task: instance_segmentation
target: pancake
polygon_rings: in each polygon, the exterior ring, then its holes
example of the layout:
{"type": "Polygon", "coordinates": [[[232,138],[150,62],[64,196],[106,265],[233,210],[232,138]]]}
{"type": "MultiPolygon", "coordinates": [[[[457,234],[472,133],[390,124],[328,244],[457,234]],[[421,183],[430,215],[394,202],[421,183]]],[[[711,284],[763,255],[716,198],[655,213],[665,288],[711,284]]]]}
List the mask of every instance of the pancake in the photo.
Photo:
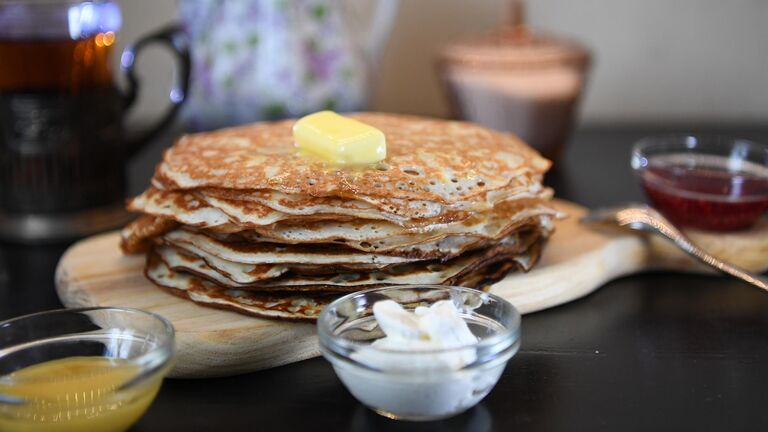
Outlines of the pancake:
{"type": "MultiPolygon", "coordinates": [[[[257,227],[267,225],[288,219],[299,220],[338,220],[339,216],[351,218],[377,219],[395,222],[403,223],[406,219],[383,213],[372,208],[358,209],[352,206],[343,208],[341,202],[335,211],[327,213],[308,213],[304,215],[299,215],[280,212],[258,202],[233,200],[202,195],[201,196],[209,205],[219,209],[229,216],[238,225],[244,227],[257,227]],[[266,218],[265,215],[280,214],[281,218],[266,218]]],[[[330,208],[330,206],[317,206],[324,207],[330,208]]]]}
{"type": "Polygon", "coordinates": [[[343,264],[319,266],[311,264],[286,263],[280,264],[253,264],[230,261],[209,253],[197,248],[182,244],[181,246],[163,246],[175,249],[180,253],[202,259],[207,266],[236,283],[243,284],[248,284],[258,281],[277,277],[292,270],[305,274],[318,274],[325,275],[348,271],[370,271],[384,269],[397,264],[343,264]]]}
{"type": "Polygon", "coordinates": [[[424,219],[414,222],[404,217],[380,211],[364,203],[367,209],[356,210],[354,206],[344,207],[340,205],[334,213],[293,214],[285,213],[271,208],[258,202],[233,200],[203,195],[197,192],[169,191],[151,188],[129,202],[128,209],[132,211],[169,218],[186,225],[215,229],[222,232],[230,232],[270,225],[281,221],[352,220],[356,218],[386,221],[401,225],[427,225],[439,223],[448,223],[465,219],[472,215],[468,212],[455,212],[444,214],[433,219],[424,219]]]}
{"type": "MultiPolygon", "coordinates": [[[[235,191],[224,192],[216,190],[197,191],[197,195],[214,207],[218,208],[239,221],[244,225],[269,225],[249,219],[254,217],[252,209],[258,209],[260,205],[285,213],[297,216],[304,216],[299,220],[306,221],[308,215],[328,215],[351,216],[356,220],[369,219],[387,221],[405,227],[423,227],[432,224],[444,224],[466,219],[476,212],[492,211],[498,203],[528,199],[550,200],[552,196],[552,189],[538,187],[493,196],[493,202],[486,202],[481,205],[470,203],[460,203],[450,206],[445,206],[425,201],[407,202],[400,200],[389,200],[381,202],[382,208],[372,207],[369,203],[358,200],[347,200],[324,197],[302,197],[273,192],[253,191],[242,193],[235,191]]],[[[363,199],[375,199],[369,197],[363,199]]]]}
{"type": "Polygon", "coordinates": [[[329,214],[349,215],[358,218],[380,219],[398,221],[404,221],[410,218],[419,218],[436,217],[442,212],[442,206],[426,201],[421,201],[410,203],[393,211],[386,211],[386,203],[378,206],[361,199],[344,199],[333,197],[317,197],[299,194],[290,194],[269,190],[244,191],[215,189],[209,188],[198,191],[203,199],[216,198],[234,203],[239,202],[251,202],[258,203],[278,211],[295,215],[306,215],[322,213],[329,214]]]}
{"type": "MultiPolygon", "coordinates": [[[[248,315],[265,318],[295,320],[315,320],[325,306],[342,294],[315,290],[295,292],[275,291],[255,291],[221,287],[185,271],[179,271],[169,268],[157,254],[149,253],[145,273],[148,279],[172,294],[191,300],[200,305],[230,310],[248,315]]],[[[538,242],[533,245],[528,253],[516,256],[513,260],[500,261],[486,267],[480,272],[476,272],[466,279],[465,284],[482,290],[516,268],[523,268],[538,258],[540,243],[538,242]]]]}
{"type": "Polygon", "coordinates": [[[536,178],[521,184],[516,183],[500,190],[492,191],[477,197],[471,201],[460,201],[449,205],[423,200],[408,200],[362,195],[357,195],[354,199],[333,197],[320,197],[298,194],[290,194],[269,190],[235,190],[208,188],[196,189],[197,195],[214,206],[219,207],[211,198],[222,200],[230,205],[238,206],[238,202],[258,203],[277,211],[293,215],[328,214],[351,215],[357,218],[381,219],[401,222],[416,219],[434,218],[451,211],[483,211],[491,209],[498,203],[509,200],[551,195],[551,191],[545,191],[540,184],[541,178],[536,178]]]}
{"type": "Polygon", "coordinates": [[[344,293],[385,286],[440,284],[484,288],[513,271],[529,271],[535,264],[559,214],[548,203],[554,193],[541,182],[550,163],[514,136],[468,123],[389,114],[362,113],[351,116],[383,131],[387,141],[387,158],[380,163],[356,167],[336,167],[297,152],[291,131],[294,120],[249,125],[181,137],[164,155],[152,178],[151,187],[128,203],[129,209],[144,214],[122,231],[122,248],[127,253],[147,251],[146,278],[164,290],[197,303],[260,317],[300,320],[315,319],[323,306],[344,293]]]}
{"type": "Polygon", "coordinates": [[[203,226],[210,227],[228,223],[230,220],[227,214],[199,199],[192,193],[171,193],[151,188],[140,195],[130,200],[127,206],[128,210],[136,212],[173,219],[180,223],[193,226],[203,226]]]}
{"type": "Polygon", "coordinates": [[[452,236],[467,238],[500,239],[521,226],[534,224],[545,225],[549,218],[556,216],[556,212],[542,203],[533,204],[528,201],[524,203],[507,202],[497,206],[492,214],[477,214],[467,220],[450,224],[442,224],[426,227],[406,228],[391,224],[375,221],[363,221],[333,222],[325,221],[302,224],[276,224],[270,227],[258,230],[240,232],[228,237],[233,238],[240,237],[251,241],[276,242],[289,244],[312,243],[338,243],[366,252],[385,252],[417,244],[422,244],[452,236]]]}
{"type": "Polygon", "coordinates": [[[232,289],[223,289],[211,283],[184,272],[174,271],[168,267],[154,254],[149,254],[145,274],[150,281],[172,294],[206,306],[229,310],[253,316],[265,318],[295,320],[316,320],[324,307],[339,296],[326,293],[309,294],[281,293],[275,292],[265,293],[232,289]]]}
{"type": "Polygon", "coordinates": [[[268,189],[290,194],[318,196],[355,197],[362,193],[366,195],[407,200],[422,200],[450,204],[503,188],[517,179],[543,174],[550,166],[549,162],[513,135],[501,133],[470,123],[389,114],[368,113],[349,116],[383,130],[387,140],[387,159],[372,169],[334,169],[326,164],[297,153],[291,131],[294,120],[256,124],[185,136],[164,153],[163,163],[158,167],[154,183],[166,189],[193,189],[202,187],[242,190],[268,189]]]}
{"type": "Polygon", "coordinates": [[[152,239],[161,236],[167,232],[177,227],[178,223],[171,219],[149,215],[145,214],[137,218],[121,230],[121,241],[120,246],[124,253],[130,254],[142,252],[146,251],[152,243],[152,239]]]}
{"type": "Polygon", "coordinates": [[[277,278],[290,270],[289,266],[279,264],[275,265],[266,264],[258,265],[234,262],[226,260],[199,250],[197,252],[201,255],[197,255],[187,250],[173,246],[161,245],[154,250],[170,268],[178,270],[185,270],[189,272],[204,276],[213,281],[226,286],[237,286],[255,283],[259,281],[277,278]]]}
{"type": "MultiPolygon", "coordinates": [[[[543,215],[551,216],[557,213],[545,205],[543,199],[534,199],[506,201],[495,207],[492,212],[475,214],[458,222],[412,224],[408,227],[384,221],[362,219],[352,220],[330,216],[326,218],[316,215],[302,219],[279,220],[284,214],[254,224],[244,223],[237,217],[238,223],[227,222],[216,209],[210,209],[192,194],[181,194],[151,189],[131,202],[131,208],[135,209],[142,205],[145,212],[159,218],[171,219],[188,226],[208,228],[214,232],[231,233],[240,233],[245,240],[257,241],[295,243],[337,242],[367,252],[386,251],[414,244],[441,239],[453,234],[458,234],[488,238],[500,238],[517,225],[521,225],[524,219],[543,215]],[[206,214],[212,217],[206,220],[206,214]]],[[[131,242],[141,243],[140,235],[155,236],[163,232],[145,229],[146,222],[140,221],[137,227],[129,227],[126,232],[130,231],[134,237],[131,242]]],[[[174,224],[165,223],[166,230],[174,224]]],[[[259,203],[254,205],[264,209],[259,203]]]]}
{"type": "Polygon", "coordinates": [[[402,257],[358,252],[341,245],[334,245],[330,247],[323,245],[285,245],[277,243],[224,242],[207,235],[179,229],[167,232],[162,238],[167,243],[195,252],[199,250],[222,258],[231,261],[250,264],[282,264],[286,263],[322,265],[355,264],[388,264],[409,262],[415,260],[402,257]]]}
{"type": "MultiPolygon", "coordinates": [[[[326,265],[375,264],[393,264],[432,259],[448,260],[466,251],[483,247],[497,240],[475,236],[457,235],[447,236],[426,242],[396,248],[383,252],[364,252],[339,243],[301,244],[275,243],[258,241],[232,241],[218,237],[213,234],[182,229],[177,229],[162,235],[162,241],[190,251],[198,255],[204,252],[231,261],[250,264],[303,264],[326,265]]],[[[526,229],[537,231],[541,234],[548,235],[550,230],[541,224],[528,224],[526,229]]]]}
{"type": "Polygon", "coordinates": [[[295,271],[282,277],[283,271],[270,278],[253,278],[248,282],[241,282],[248,279],[242,274],[222,273],[201,258],[187,252],[166,246],[157,248],[156,252],[167,266],[175,270],[183,270],[207,279],[222,286],[243,289],[292,291],[297,290],[338,291],[348,292],[363,289],[367,287],[416,284],[462,284],[466,276],[498,262],[514,260],[517,255],[525,254],[539,236],[530,233],[524,240],[515,239],[508,242],[501,242],[487,249],[475,251],[446,262],[429,261],[392,266],[379,270],[341,271],[334,275],[306,275],[295,271]]]}
{"type": "MultiPolygon", "coordinates": [[[[153,188],[149,188],[142,194],[129,201],[128,209],[132,211],[169,218],[188,226],[214,227],[231,223],[229,215],[218,208],[212,206],[191,192],[172,192],[164,191],[153,188]]],[[[262,225],[271,224],[285,219],[290,216],[259,205],[257,209],[250,209],[253,215],[253,219],[262,225]]]]}

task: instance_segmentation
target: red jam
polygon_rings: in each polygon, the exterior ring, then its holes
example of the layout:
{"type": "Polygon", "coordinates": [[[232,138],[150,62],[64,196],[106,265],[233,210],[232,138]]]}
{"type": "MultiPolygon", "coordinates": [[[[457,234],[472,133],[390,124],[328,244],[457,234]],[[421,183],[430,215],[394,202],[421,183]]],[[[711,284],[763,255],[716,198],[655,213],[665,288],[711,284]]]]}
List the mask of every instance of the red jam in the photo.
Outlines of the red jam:
{"type": "Polygon", "coordinates": [[[732,170],[728,169],[728,157],[706,156],[706,164],[674,163],[679,161],[667,159],[664,155],[648,159],[648,165],[641,175],[642,184],[653,206],[660,211],[674,223],[686,226],[708,230],[729,231],[750,228],[768,209],[768,169],[758,166],[748,171],[732,170]]]}

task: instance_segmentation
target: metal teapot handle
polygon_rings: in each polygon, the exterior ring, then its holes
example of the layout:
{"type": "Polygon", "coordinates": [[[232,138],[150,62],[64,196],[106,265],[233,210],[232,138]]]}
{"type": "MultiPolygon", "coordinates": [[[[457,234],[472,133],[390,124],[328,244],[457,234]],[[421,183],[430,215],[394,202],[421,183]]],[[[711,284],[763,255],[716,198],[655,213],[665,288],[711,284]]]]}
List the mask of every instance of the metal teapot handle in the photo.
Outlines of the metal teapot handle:
{"type": "Polygon", "coordinates": [[[125,49],[121,57],[121,66],[127,80],[127,89],[124,95],[123,102],[124,108],[129,108],[135,101],[138,94],[139,82],[135,69],[136,60],[142,50],[149,45],[158,44],[168,47],[176,58],[176,65],[172,87],[169,93],[169,99],[170,105],[164,114],[156,122],[136,136],[129,139],[125,149],[127,156],[132,156],[173,121],[181,105],[185,101],[189,87],[191,63],[189,51],[189,43],[187,34],[178,26],[170,26],[145,36],[133,45],[125,49]]]}

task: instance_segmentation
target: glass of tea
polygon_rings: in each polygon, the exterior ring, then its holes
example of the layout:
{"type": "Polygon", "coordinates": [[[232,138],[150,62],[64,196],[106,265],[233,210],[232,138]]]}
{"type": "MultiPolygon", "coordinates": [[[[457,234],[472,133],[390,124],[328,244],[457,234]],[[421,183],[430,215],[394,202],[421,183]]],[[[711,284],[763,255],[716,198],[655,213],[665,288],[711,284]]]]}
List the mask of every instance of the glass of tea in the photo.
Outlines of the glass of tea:
{"type": "Polygon", "coordinates": [[[121,61],[127,77],[127,89],[116,87],[111,60],[122,16],[116,2],[107,0],[0,0],[0,238],[20,240],[41,240],[76,237],[124,223],[125,216],[122,210],[126,184],[125,166],[128,158],[170,121],[185,97],[189,72],[189,57],[183,35],[168,28],[146,37],[124,52],[121,61]],[[124,114],[136,98],[139,84],[133,69],[136,58],[144,47],[157,42],[170,48],[177,58],[177,79],[170,93],[170,107],[165,116],[133,138],[127,138],[122,123],[124,114]]]}
{"type": "Polygon", "coordinates": [[[751,228],[768,210],[768,146],[748,140],[715,136],[671,135],[644,138],[636,143],[632,151],[631,163],[652,205],[674,223],[684,226],[715,231],[731,231],[751,228]]]}

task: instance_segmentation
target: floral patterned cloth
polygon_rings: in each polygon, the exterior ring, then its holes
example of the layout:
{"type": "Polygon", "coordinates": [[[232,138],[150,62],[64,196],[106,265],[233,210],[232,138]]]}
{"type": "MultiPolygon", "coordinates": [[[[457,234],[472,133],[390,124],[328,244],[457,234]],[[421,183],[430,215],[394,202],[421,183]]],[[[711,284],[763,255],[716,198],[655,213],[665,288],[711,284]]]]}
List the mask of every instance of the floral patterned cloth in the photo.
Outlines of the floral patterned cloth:
{"type": "Polygon", "coordinates": [[[191,38],[192,78],[190,92],[181,116],[191,130],[205,130],[255,121],[297,116],[324,109],[330,109],[343,112],[363,109],[366,103],[368,72],[365,54],[347,27],[341,0],[179,0],[179,11],[185,29],[191,38]]]}

